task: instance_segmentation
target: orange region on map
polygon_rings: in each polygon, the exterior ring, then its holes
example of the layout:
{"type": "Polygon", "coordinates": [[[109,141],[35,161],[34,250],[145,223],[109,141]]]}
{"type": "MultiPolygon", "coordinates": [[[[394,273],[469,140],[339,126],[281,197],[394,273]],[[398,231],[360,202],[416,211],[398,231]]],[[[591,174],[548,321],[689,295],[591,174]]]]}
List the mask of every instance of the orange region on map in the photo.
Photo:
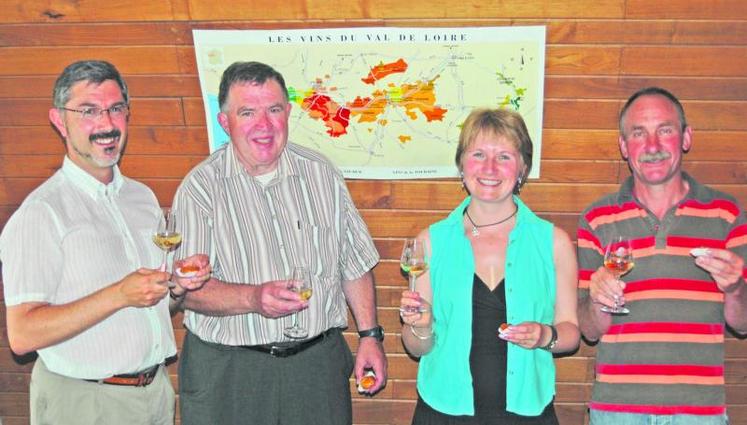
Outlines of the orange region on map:
{"type": "Polygon", "coordinates": [[[401,136],[398,136],[399,141],[403,144],[412,140],[412,137],[407,135],[400,135],[401,136]]]}
{"type": "Polygon", "coordinates": [[[328,129],[327,132],[331,137],[338,137],[347,133],[347,127],[349,123],[350,113],[350,109],[339,105],[328,96],[315,93],[303,99],[302,104],[302,108],[307,111],[310,117],[314,119],[322,120],[328,129]]]}
{"type": "Polygon", "coordinates": [[[373,94],[373,98],[369,97],[362,98],[358,95],[352,102],[348,102],[346,105],[350,110],[352,116],[358,116],[358,122],[375,122],[378,120],[378,116],[383,113],[385,108],[390,103],[387,99],[386,92],[377,89],[373,94]]]}
{"type": "Polygon", "coordinates": [[[367,77],[362,79],[364,83],[373,85],[375,82],[395,73],[403,73],[408,69],[408,64],[401,58],[395,62],[385,64],[382,61],[371,69],[367,77]]]}
{"type": "Polygon", "coordinates": [[[418,81],[414,84],[403,84],[401,87],[401,98],[398,103],[405,107],[407,115],[413,120],[417,118],[414,111],[419,110],[426,118],[428,122],[435,121],[441,121],[447,110],[436,106],[436,99],[434,91],[434,81],[440,77],[438,75],[431,80],[425,81],[418,81]]]}
{"type": "Polygon", "coordinates": [[[447,110],[436,106],[436,98],[434,90],[434,81],[440,77],[436,76],[433,80],[419,81],[413,84],[403,84],[399,87],[390,84],[386,90],[375,90],[370,97],[356,97],[353,101],[346,104],[352,117],[358,117],[358,122],[377,122],[387,106],[401,106],[405,108],[405,113],[413,120],[417,119],[417,109],[425,116],[427,121],[441,121],[447,110]]]}

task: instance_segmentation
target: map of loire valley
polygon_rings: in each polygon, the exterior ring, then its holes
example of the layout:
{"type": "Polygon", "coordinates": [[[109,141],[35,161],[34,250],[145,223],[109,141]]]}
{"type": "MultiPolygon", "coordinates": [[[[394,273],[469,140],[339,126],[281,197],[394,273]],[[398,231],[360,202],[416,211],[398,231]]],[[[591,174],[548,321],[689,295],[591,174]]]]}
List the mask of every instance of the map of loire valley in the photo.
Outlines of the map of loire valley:
{"type": "MultiPolygon", "coordinates": [[[[229,141],[217,122],[218,107],[217,94],[220,77],[224,69],[233,62],[254,60],[269,64],[284,75],[291,109],[289,141],[321,151],[341,168],[346,177],[384,179],[452,177],[458,174],[453,160],[462,123],[471,110],[477,107],[512,108],[523,115],[535,145],[535,164],[539,164],[541,138],[544,56],[544,27],[446,29],[366,28],[323,30],[254,31],[194,31],[198,67],[205,105],[211,151],[229,141]]],[[[536,168],[532,176],[539,176],[536,168]]]]}

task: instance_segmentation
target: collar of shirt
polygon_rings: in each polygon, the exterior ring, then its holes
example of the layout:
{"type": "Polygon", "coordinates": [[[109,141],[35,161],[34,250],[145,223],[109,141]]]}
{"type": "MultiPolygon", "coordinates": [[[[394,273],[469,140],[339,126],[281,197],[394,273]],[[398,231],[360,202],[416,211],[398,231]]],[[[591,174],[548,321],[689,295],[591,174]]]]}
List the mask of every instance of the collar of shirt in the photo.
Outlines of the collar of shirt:
{"type": "MultiPolygon", "coordinates": [[[[629,176],[621,185],[618,194],[617,203],[621,205],[630,202],[634,202],[639,205],[641,204],[634,195],[633,188],[634,181],[632,176],[629,176]]],[[[689,185],[689,189],[684,199],[699,198],[703,196],[702,187],[699,183],[683,170],[682,177],[689,185]]]]}
{"type": "Polygon", "coordinates": [[[112,182],[108,184],[104,184],[92,176],[81,168],[65,155],[63,162],[62,171],[65,176],[85,193],[89,195],[94,199],[110,196],[119,193],[124,180],[116,164],[113,168],[113,178],[112,182]]]}
{"type": "MultiPolygon", "coordinates": [[[[291,176],[295,176],[299,175],[298,166],[288,153],[288,149],[293,149],[293,144],[288,142],[280,156],[277,169],[277,179],[283,179],[291,176]]],[[[225,161],[224,174],[224,178],[230,178],[243,175],[253,177],[248,174],[236,155],[232,144],[228,142],[226,149],[227,160],[225,161]]]]}

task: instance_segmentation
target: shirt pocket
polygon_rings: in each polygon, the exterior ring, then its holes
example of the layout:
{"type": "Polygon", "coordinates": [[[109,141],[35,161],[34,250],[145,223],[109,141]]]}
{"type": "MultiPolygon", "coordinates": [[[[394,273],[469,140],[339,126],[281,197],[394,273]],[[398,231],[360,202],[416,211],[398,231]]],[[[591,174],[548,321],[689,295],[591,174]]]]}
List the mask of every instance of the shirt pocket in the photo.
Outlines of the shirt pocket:
{"type": "Polygon", "coordinates": [[[321,278],[335,277],[339,275],[340,250],[336,238],[334,230],[331,226],[321,226],[302,223],[295,242],[294,265],[307,267],[312,275],[321,278]]]}

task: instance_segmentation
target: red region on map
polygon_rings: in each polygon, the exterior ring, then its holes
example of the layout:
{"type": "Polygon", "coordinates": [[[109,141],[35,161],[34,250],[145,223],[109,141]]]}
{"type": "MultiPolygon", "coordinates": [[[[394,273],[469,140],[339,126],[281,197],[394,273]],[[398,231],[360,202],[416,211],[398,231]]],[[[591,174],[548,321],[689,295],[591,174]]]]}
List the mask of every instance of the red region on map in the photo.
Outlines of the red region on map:
{"type": "Polygon", "coordinates": [[[347,127],[349,123],[350,113],[349,109],[341,106],[332,100],[329,96],[320,94],[314,94],[303,99],[302,105],[303,109],[307,110],[310,117],[314,119],[318,119],[323,121],[328,129],[327,132],[330,136],[337,137],[347,133],[347,127]]]}

